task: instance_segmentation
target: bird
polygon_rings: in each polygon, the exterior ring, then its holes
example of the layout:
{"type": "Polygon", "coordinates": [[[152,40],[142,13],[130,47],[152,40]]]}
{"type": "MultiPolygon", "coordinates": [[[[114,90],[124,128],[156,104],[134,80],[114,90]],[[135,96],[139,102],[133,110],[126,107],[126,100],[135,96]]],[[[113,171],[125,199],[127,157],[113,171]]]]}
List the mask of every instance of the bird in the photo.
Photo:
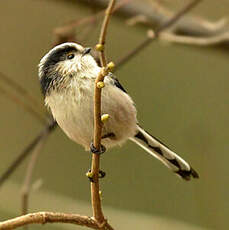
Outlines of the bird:
{"type": "MultiPolygon", "coordinates": [[[[59,126],[70,139],[84,147],[86,151],[91,150],[95,153],[103,152],[93,148],[93,100],[95,80],[102,69],[91,54],[91,48],[83,46],[74,42],[67,42],[56,46],[49,51],[42,57],[38,66],[38,74],[42,92],[44,96],[45,105],[48,107],[59,126]]],[[[122,144],[128,140],[132,141],[161,162],[177,175],[187,181],[193,178],[199,178],[198,173],[184,160],[158,139],[147,132],[139,125],[137,118],[137,111],[134,102],[115,76],[110,71],[104,78],[105,87],[102,89],[101,100],[101,114],[109,114],[109,119],[104,123],[102,131],[101,144],[104,150],[122,144]]]]}

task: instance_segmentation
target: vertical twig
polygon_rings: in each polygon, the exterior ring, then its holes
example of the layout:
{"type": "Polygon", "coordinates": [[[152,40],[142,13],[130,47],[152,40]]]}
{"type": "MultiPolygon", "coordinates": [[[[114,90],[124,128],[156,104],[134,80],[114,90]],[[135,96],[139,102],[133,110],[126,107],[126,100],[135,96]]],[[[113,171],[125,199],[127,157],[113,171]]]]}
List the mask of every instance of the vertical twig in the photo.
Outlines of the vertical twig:
{"type": "MultiPolygon", "coordinates": [[[[106,12],[102,26],[99,40],[99,44],[96,46],[101,48],[100,50],[99,48],[100,54],[100,58],[101,64],[103,67],[100,73],[95,82],[94,95],[94,141],[93,143],[96,149],[100,149],[101,143],[102,124],[101,119],[101,88],[97,88],[97,83],[103,81],[104,78],[107,73],[106,62],[105,54],[104,51],[104,47],[106,36],[107,29],[109,21],[115,2],[115,0],[110,0],[109,4],[107,8],[106,12]]],[[[92,204],[93,216],[97,222],[101,224],[105,222],[104,216],[102,211],[100,195],[99,180],[98,175],[99,177],[100,159],[100,155],[98,154],[92,154],[92,161],[91,170],[93,177],[93,182],[91,182],[91,200],[92,204]]]]}
{"type": "MultiPolygon", "coordinates": [[[[77,27],[85,25],[83,26],[85,26],[88,24],[90,24],[97,20],[99,17],[104,15],[105,10],[102,10],[90,16],[86,17],[83,18],[79,20],[78,17],[76,20],[72,20],[66,23],[65,25],[57,27],[53,30],[55,36],[57,36],[57,40],[59,40],[54,44],[57,45],[61,43],[66,42],[70,40],[72,41],[75,36],[74,37],[74,32],[77,27]],[[70,34],[70,38],[65,36],[69,36],[70,34]]],[[[117,11],[121,8],[133,0],[122,0],[117,3],[113,9],[113,12],[117,11]]]]}
{"type": "Polygon", "coordinates": [[[100,62],[101,66],[105,67],[107,63],[106,60],[104,48],[106,38],[107,30],[110,19],[110,17],[112,13],[114,7],[115,1],[116,0],[111,0],[105,12],[105,16],[103,22],[99,39],[99,44],[101,45],[100,56],[100,62]]]}

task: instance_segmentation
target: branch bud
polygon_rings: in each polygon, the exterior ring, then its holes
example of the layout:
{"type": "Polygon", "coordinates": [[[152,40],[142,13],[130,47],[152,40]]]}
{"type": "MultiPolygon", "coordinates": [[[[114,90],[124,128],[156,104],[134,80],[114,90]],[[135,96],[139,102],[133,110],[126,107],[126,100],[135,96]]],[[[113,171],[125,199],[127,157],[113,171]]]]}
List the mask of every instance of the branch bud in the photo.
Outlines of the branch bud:
{"type": "Polygon", "coordinates": [[[103,191],[99,190],[99,194],[101,201],[102,199],[102,192],[103,191]]]}
{"type": "Polygon", "coordinates": [[[147,36],[152,39],[155,38],[155,34],[153,30],[152,31],[151,29],[147,31],[147,36]]]}
{"type": "Polygon", "coordinates": [[[99,83],[98,81],[96,85],[98,89],[99,87],[100,89],[104,87],[105,85],[103,81],[99,81],[99,83]]]}
{"type": "Polygon", "coordinates": [[[93,178],[93,173],[90,171],[89,170],[86,174],[87,177],[89,178],[93,178]]]}
{"type": "Polygon", "coordinates": [[[115,66],[114,62],[109,62],[107,65],[108,71],[111,71],[112,72],[115,66]]]}
{"type": "Polygon", "coordinates": [[[104,114],[101,116],[101,120],[103,123],[106,122],[109,118],[109,114],[104,114]]]}
{"type": "Polygon", "coordinates": [[[95,47],[96,51],[100,51],[100,52],[104,50],[104,45],[102,44],[97,44],[95,47]]]}

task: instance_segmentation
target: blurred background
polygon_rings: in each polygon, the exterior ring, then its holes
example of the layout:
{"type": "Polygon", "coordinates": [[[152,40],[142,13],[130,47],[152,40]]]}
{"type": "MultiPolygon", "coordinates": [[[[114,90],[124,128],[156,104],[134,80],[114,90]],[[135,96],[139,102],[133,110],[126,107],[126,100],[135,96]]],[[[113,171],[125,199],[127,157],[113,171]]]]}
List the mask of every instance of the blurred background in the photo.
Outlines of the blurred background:
{"type": "MultiPolygon", "coordinates": [[[[102,157],[101,168],[108,174],[101,182],[104,212],[115,229],[228,229],[229,201],[228,202],[229,180],[228,154],[229,144],[228,126],[229,122],[229,70],[228,65],[229,51],[227,44],[211,47],[201,47],[169,43],[165,41],[155,41],[145,49],[117,70],[116,74],[122,84],[133,98],[138,110],[138,120],[146,130],[156,136],[187,160],[200,173],[200,179],[187,182],[181,180],[168,170],[159,162],[129,141],[121,148],[115,148],[105,153],[102,157]]],[[[0,61],[0,71],[29,91],[40,102],[40,111],[45,114],[37,73],[37,66],[41,57],[55,44],[57,38],[53,31],[72,21],[89,17],[100,11],[91,1],[37,0],[9,0],[0,2],[0,61]]],[[[91,215],[90,200],[90,186],[85,174],[90,166],[91,156],[81,147],[69,140],[58,127],[49,137],[37,161],[32,178],[33,184],[29,201],[29,212],[41,211],[60,211],[91,215]]],[[[21,106],[12,102],[8,96],[0,91],[0,118],[1,137],[0,142],[0,176],[10,164],[45,126],[21,106]]],[[[145,38],[148,26],[141,24],[130,26],[126,23],[129,18],[117,13],[112,18],[107,37],[107,58],[116,62],[145,38]]],[[[0,188],[0,221],[20,215],[21,211],[21,192],[29,157],[0,188]]],[[[229,2],[225,0],[215,1],[203,1],[185,17],[199,16],[214,23],[229,14],[229,2]]],[[[97,17],[92,22],[74,28],[76,39],[86,46],[93,46],[97,43],[102,17],[97,17]]],[[[150,9],[151,4],[156,3],[172,11],[179,9],[189,1],[153,0],[135,2],[150,9]]],[[[30,229],[81,229],[80,227],[63,224],[41,226],[31,225],[30,229]]],[[[1,88],[17,95],[13,88],[0,81],[1,88]]]]}

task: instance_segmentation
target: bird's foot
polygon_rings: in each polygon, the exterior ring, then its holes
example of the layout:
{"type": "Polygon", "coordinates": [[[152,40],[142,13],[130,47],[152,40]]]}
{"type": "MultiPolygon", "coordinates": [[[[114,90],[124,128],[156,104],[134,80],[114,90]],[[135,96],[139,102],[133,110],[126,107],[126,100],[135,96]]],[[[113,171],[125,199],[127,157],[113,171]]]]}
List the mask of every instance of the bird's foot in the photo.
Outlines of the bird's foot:
{"type": "Polygon", "coordinates": [[[93,143],[90,144],[90,149],[92,153],[97,154],[101,154],[105,152],[106,150],[106,148],[102,145],[100,146],[100,150],[99,150],[95,147],[93,143]]]}

